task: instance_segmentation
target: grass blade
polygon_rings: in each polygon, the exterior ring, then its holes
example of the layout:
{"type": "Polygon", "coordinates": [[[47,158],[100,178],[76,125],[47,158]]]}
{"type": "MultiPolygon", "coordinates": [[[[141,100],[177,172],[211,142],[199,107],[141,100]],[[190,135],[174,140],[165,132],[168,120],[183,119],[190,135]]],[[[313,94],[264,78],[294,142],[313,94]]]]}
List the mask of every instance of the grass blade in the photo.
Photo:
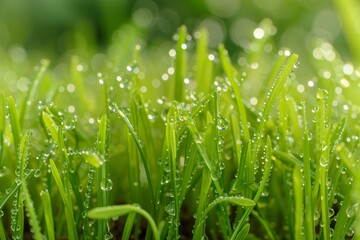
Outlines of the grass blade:
{"type": "Polygon", "coordinates": [[[211,90],[212,83],[213,77],[213,62],[209,59],[208,48],[208,33],[206,29],[203,29],[199,31],[199,38],[197,39],[196,46],[196,72],[195,74],[197,83],[202,83],[198,85],[198,90],[206,94],[211,90]]]}
{"type": "MultiPolygon", "coordinates": [[[[107,115],[103,114],[100,118],[97,142],[97,149],[101,155],[105,157],[105,159],[98,169],[98,173],[97,190],[98,188],[97,197],[97,206],[102,207],[108,205],[108,193],[112,188],[112,182],[108,175],[108,164],[106,158],[108,154],[107,146],[108,144],[108,122],[107,115]]],[[[99,239],[105,236],[107,232],[107,227],[108,221],[102,219],[98,221],[97,228],[97,235],[99,239]]]]}
{"type": "Polygon", "coordinates": [[[258,153],[260,149],[260,145],[262,138],[263,140],[263,135],[265,124],[268,119],[271,110],[284,85],[286,81],[292,72],[298,58],[298,55],[294,54],[293,54],[284,66],[277,79],[274,79],[272,87],[264,104],[263,110],[262,111],[260,115],[260,122],[256,133],[254,147],[254,154],[253,156],[254,160],[258,157],[258,153]]]}
{"type": "MultiPolygon", "coordinates": [[[[180,206],[178,194],[177,173],[177,139],[175,129],[176,129],[175,120],[177,118],[175,110],[175,106],[172,106],[169,111],[167,116],[166,137],[166,144],[168,148],[169,159],[170,173],[170,180],[174,197],[172,201],[173,201],[174,205],[174,209],[169,211],[168,209],[168,213],[173,212],[173,220],[169,232],[168,239],[179,239],[179,234],[178,229],[180,217],[179,210],[180,212],[180,206]]],[[[168,206],[172,204],[171,201],[168,206]]]]}
{"type": "Polygon", "coordinates": [[[41,60],[41,65],[35,76],[35,77],[31,84],[23,101],[22,106],[22,107],[19,118],[20,126],[24,128],[24,124],[25,118],[27,115],[27,111],[29,106],[32,104],[36,90],[40,82],[50,63],[50,61],[46,59],[42,59],[44,60],[41,60]]]}
{"type": "Polygon", "coordinates": [[[51,240],[55,240],[54,224],[54,220],[52,212],[50,195],[49,194],[47,191],[42,191],[40,194],[42,202],[44,209],[45,220],[47,233],[47,239],[51,240]]]}
{"type": "MultiPolygon", "coordinates": [[[[9,112],[10,116],[11,128],[14,141],[14,144],[15,148],[16,148],[19,146],[21,137],[21,129],[18,115],[13,97],[9,96],[11,97],[8,97],[9,112]]],[[[17,154],[17,149],[14,150],[17,154]]]]}
{"type": "Polygon", "coordinates": [[[55,164],[53,160],[50,160],[51,171],[59,191],[60,195],[65,206],[66,224],[67,222],[68,232],[68,236],[70,240],[76,240],[77,238],[77,233],[75,228],[75,224],[73,211],[72,207],[71,198],[68,193],[65,189],[60,177],[60,175],[55,164]]]}
{"type": "Polygon", "coordinates": [[[115,206],[100,207],[92,209],[87,214],[89,218],[96,219],[106,219],[116,217],[120,217],[130,213],[133,212],[137,213],[143,216],[149,223],[153,232],[155,240],[160,240],[159,234],[155,223],[150,214],[148,213],[139,206],[135,205],[113,205],[115,206]]]}
{"type": "Polygon", "coordinates": [[[305,123],[304,126],[304,135],[303,139],[304,143],[304,156],[303,160],[304,174],[304,191],[305,197],[304,201],[305,205],[305,227],[304,225],[306,239],[314,239],[315,230],[314,227],[314,211],[312,201],[312,192],[311,173],[311,169],[310,148],[310,144],[309,140],[310,140],[309,134],[307,128],[306,122],[307,122],[305,105],[303,102],[302,106],[303,110],[303,119],[305,123]]]}
{"type": "Polygon", "coordinates": [[[156,211],[155,210],[155,196],[154,194],[152,181],[150,173],[149,164],[147,157],[143,148],[143,144],[139,138],[134,128],[125,114],[115,103],[113,107],[114,110],[126,125],[135,142],[140,154],[144,167],[147,180],[148,181],[149,189],[151,196],[151,200],[152,212],[156,211]]]}
{"type": "Polygon", "coordinates": [[[43,111],[42,114],[42,118],[46,128],[48,132],[56,144],[59,144],[58,137],[59,128],[48,112],[43,111]]]}
{"type": "Polygon", "coordinates": [[[352,56],[355,62],[359,65],[360,63],[360,48],[358,43],[360,42],[360,34],[357,27],[359,26],[360,22],[358,17],[360,13],[360,5],[358,1],[354,0],[350,0],[345,2],[340,0],[334,0],[334,3],[341,20],[344,31],[345,36],[351,50],[352,56]]]}
{"type": "Polygon", "coordinates": [[[184,89],[184,81],[186,70],[186,40],[187,30],[185,26],[181,26],[178,31],[177,36],[178,36],[176,52],[175,67],[175,82],[174,95],[174,99],[179,102],[183,101],[184,89]]]}
{"type": "Polygon", "coordinates": [[[304,207],[303,198],[304,196],[302,188],[302,178],[300,170],[298,166],[296,166],[293,171],[293,187],[294,191],[295,207],[295,240],[299,240],[303,239],[302,231],[303,227],[303,219],[304,215],[303,211],[304,207]]]}
{"type": "Polygon", "coordinates": [[[21,140],[19,151],[19,176],[21,183],[21,191],[23,194],[25,202],[25,206],[27,211],[27,214],[29,218],[29,222],[32,229],[34,239],[39,240],[43,239],[42,238],[41,230],[35,210],[34,205],[27,187],[27,184],[25,178],[25,171],[27,166],[29,151],[29,144],[30,132],[28,129],[24,135],[21,140]]]}
{"type": "Polygon", "coordinates": [[[238,240],[245,240],[247,237],[250,230],[250,224],[246,224],[240,231],[238,235],[237,235],[235,239],[238,240]]]}
{"type": "MultiPolygon", "coordinates": [[[[253,200],[256,204],[257,203],[260,197],[263,192],[268,181],[270,176],[272,163],[271,156],[272,158],[272,146],[271,141],[269,135],[267,138],[266,152],[265,155],[265,160],[264,173],[257,192],[253,200]]],[[[237,224],[233,233],[230,239],[230,240],[234,240],[237,236],[244,225],[246,220],[250,214],[253,208],[254,207],[249,207],[243,215],[237,224]]]]}
{"type": "Polygon", "coordinates": [[[123,231],[122,240],[125,240],[130,239],[131,231],[132,227],[133,227],[136,215],[136,213],[134,212],[130,212],[127,218],[125,226],[123,231]]]}
{"type": "MultiPolygon", "coordinates": [[[[199,221],[199,223],[201,223],[205,221],[207,215],[210,211],[212,209],[218,204],[223,203],[229,203],[241,206],[247,207],[251,207],[255,206],[255,202],[253,200],[241,197],[232,196],[224,197],[221,196],[216,199],[211,203],[208,206],[202,213],[197,221],[199,221]]],[[[201,228],[201,224],[198,224],[196,230],[195,228],[194,236],[200,236],[197,232],[197,231],[201,231],[200,226],[201,228]]]]}
{"type": "Polygon", "coordinates": [[[242,126],[244,133],[245,142],[248,142],[250,138],[250,134],[248,126],[247,116],[245,108],[238,84],[237,83],[236,76],[236,72],[234,68],[231,63],[231,61],[225,48],[223,44],[219,45],[219,53],[222,66],[231,84],[233,92],[234,92],[237,106],[238,113],[241,120],[242,126]]]}

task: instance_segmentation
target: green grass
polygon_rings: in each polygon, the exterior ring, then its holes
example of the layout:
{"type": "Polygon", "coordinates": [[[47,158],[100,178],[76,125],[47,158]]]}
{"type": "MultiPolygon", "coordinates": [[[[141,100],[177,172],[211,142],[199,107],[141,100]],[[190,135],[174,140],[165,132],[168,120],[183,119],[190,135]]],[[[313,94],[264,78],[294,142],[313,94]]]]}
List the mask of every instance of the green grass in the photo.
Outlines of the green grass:
{"type": "MultiPolygon", "coordinates": [[[[217,49],[208,49],[208,33],[202,29],[192,40],[185,27],[180,27],[173,48],[163,50],[163,59],[154,59],[151,54],[134,43],[133,60],[129,63],[109,59],[97,69],[91,68],[90,57],[74,55],[59,65],[42,60],[25,92],[4,92],[0,99],[0,238],[96,239],[176,239],[180,238],[239,239],[354,239],[360,238],[359,189],[359,106],[356,97],[357,90],[348,91],[346,81],[359,85],[359,75],[356,70],[349,78],[342,72],[329,79],[319,77],[314,87],[297,77],[303,55],[309,57],[308,53],[291,53],[287,50],[259,51],[257,47],[243,54],[250,64],[239,66],[221,43],[217,49]],[[255,69],[251,63],[259,63],[255,69]]],[[[332,62],[313,58],[315,75],[325,71],[333,71],[335,63],[340,70],[344,63],[338,53],[332,62]]],[[[252,40],[254,45],[261,48],[272,42],[270,21],[264,21],[259,25],[264,31],[264,37],[252,40]]]]}

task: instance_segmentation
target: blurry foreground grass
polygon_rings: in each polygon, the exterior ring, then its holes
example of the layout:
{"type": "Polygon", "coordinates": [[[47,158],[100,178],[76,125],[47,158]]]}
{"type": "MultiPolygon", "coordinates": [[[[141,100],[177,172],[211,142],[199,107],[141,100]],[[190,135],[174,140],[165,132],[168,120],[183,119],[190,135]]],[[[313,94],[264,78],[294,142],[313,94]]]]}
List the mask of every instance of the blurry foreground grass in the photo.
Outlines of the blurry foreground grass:
{"type": "Polygon", "coordinates": [[[313,52],[293,54],[289,49],[277,50],[273,44],[274,27],[269,19],[264,19],[254,31],[252,41],[236,62],[230,60],[228,53],[221,43],[217,49],[209,49],[207,31],[198,31],[192,37],[183,26],[174,37],[176,43],[165,45],[160,49],[141,49],[136,31],[126,27],[120,30],[105,53],[90,54],[85,51],[71,52],[54,65],[43,59],[33,70],[34,62],[30,59],[19,65],[3,54],[1,65],[9,80],[2,83],[3,93],[0,99],[0,221],[0,239],[11,236],[15,239],[32,238],[104,239],[119,238],[174,239],[178,238],[243,239],[354,239],[360,237],[359,220],[359,156],[360,72],[355,63],[344,62],[331,44],[319,39],[312,39],[313,52]],[[27,75],[13,82],[13,75],[27,75]],[[312,68],[302,70],[302,61],[312,68]]]}

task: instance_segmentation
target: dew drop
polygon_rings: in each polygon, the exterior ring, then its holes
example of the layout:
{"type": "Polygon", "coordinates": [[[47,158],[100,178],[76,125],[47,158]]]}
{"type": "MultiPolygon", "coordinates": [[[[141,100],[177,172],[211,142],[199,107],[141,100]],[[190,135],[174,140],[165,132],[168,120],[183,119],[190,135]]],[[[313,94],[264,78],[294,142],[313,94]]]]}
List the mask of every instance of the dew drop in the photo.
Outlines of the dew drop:
{"type": "Polygon", "coordinates": [[[112,190],[113,184],[112,180],[108,178],[106,179],[105,179],[101,182],[100,186],[101,184],[101,189],[104,191],[108,191],[112,190]]]}
{"type": "Polygon", "coordinates": [[[174,216],[175,216],[175,203],[176,202],[172,201],[165,206],[165,210],[169,215],[174,216]]]}
{"type": "Polygon", "coordinates": [[[40,169],[37,169],[34,173],[34,177],[36,178],[40,177],[41,173],[40,169]]]}

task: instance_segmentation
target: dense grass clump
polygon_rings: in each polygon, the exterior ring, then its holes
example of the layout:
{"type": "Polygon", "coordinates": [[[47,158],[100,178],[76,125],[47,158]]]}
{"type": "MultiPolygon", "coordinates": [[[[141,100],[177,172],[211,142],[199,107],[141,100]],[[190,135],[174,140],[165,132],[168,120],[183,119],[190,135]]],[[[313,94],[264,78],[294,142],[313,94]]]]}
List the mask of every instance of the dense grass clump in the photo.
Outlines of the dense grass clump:
{"type": "Polygon", "coordinates": [[[359,237],[359,156],[359,117],[360,111],[358,98],[360,73],[351,63],[344,63],[330,43],[314,40],[313,71],[302,71],[298,56],[287,49],[277,51],[272,43],[273,27],[269,20],[265,20],[257,28],[253,41],[237,62],[231,60],[225,46],[221,45],[216,49],[208,49],[207,31],[196,32],[195,36],[190,36],[184,26],[177,31],[173,48],[161,49],[161,58],[134,44],[131,58],[113,58],[103,53],[92,56],[81,54],[71,54],[66,61],[52,66],[48,60],[42,60],[32,80],[17,86],[21,91],[5,92],[0,99],[0,209],[0,238],[71,239],[127,239],[131,238],[148,239],[289,239],[349,239],[359,237]]]}

